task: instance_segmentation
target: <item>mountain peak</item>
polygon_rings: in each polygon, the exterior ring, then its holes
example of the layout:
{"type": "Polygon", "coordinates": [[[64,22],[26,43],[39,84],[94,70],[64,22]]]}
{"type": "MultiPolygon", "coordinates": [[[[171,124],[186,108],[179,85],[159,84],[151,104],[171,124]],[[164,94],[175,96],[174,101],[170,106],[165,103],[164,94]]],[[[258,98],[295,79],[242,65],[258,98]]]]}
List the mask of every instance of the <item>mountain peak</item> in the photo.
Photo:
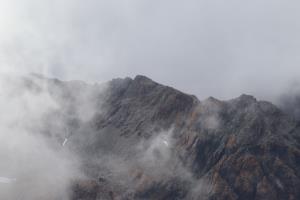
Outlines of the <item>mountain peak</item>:
{"type": "MultiPolygon", "coordinates": [[[[139,75],[134,78],[114,79],[109,82],[104,93],[88,84],[86,88],[73,82],[63,81],[58,84],[49,84],[51,95],[63,109],[57,109],[45,117],[46,127],[41,132],[46,135],[60,133],[59,138],[66,138],[66,130],[70,130],[70,139],[65,147],[75,152],[82,160],[82,164],[89,180],[100,180],[93,183],[83,180],[75,181],[74,195],[72,199],[95,200],[100,196],[108,195],[106,199],[133,199],[166,200],[177,199],[181,200],[194,199],[202,199],[202,189],[198,189],[198,184],[194,187],[196,181],[209,181],[209,199],[225,199],[270,200],[289,199],[288,195],[300,200],[299,158],[300,160],[299,139],[300,127],[287,116],[280,113],[280,109],[268,102],[258,101],[252,96],[244,94],[232,100],[224,101],[211,97],[201,102],[193,96],[156,82],[145,76],[139,75]],[[99,155],[108,155],[103,162],[99,162],[99,155]],[[86,113],[93,111],[91,119],[86,120],[86,113]],[[124,167],[120,171],[119,164],[124,167]],[[126,186],[133,185],[133,189],[126,186]],[[61,127],[62,122],[66,123],[61,127]]],[[[60,146],[63,140],[58,141],[60,146]]]]}
{"type": "Polygon", "coordinates": [[[243,94],[239,96],[238,99],[242,101],[247,101],[256,102],[257,101],[255,97],[251,95],[245,94],[243,94]]]}
{"type": "Polygon", "coordinates": [[[139,83],[147,83],[145,84],[155,83],[153,80],[143,75],[138,75],[134,78],[134,82],[135,81],[139,83]]]}
{"type": "Polygon", "coordinates": [[[256,98],[250,95],[244,94],[240,95],[240,96],[229,101],[230,102],[232,102],[234,106],[238,106],[238,107],[242,106],[243,107],[248,105],[255,104],[257,102],[256,98]]]}

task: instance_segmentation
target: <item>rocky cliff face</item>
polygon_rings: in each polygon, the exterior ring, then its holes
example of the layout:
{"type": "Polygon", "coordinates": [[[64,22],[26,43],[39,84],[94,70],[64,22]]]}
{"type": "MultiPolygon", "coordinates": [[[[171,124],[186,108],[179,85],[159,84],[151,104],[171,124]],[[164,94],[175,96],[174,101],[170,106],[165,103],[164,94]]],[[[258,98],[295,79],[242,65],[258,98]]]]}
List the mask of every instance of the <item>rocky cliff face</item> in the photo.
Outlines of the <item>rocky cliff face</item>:
{"type": "MultiPolygon", "coordinates": [[[[194,96],[185,94],[172,88],[161,85],[143,76],[138,76],[133,79],[115,79],[104,85],[90,85],[79,82],[65,82],[41,78],[41,80],[46,81],[49,92],[64,108],[46,117],[50,119],[45,134],[51,135],[56,132],[56,140],[61,142],[64,138],[68,138],[67,148],[79,155],[82,161],[82,169],[86,175],[85,179],[74,181],[71,195],[73,200],[120,199],[199,199],[222,200],[275,200],[286,199],[293,200],[300,199],[300,124],[290,116],[269,102],[257,101],[254,97],[246,95],[227,101],[221,101],[211,97],[201,102],[194,96]],[[64,121],[64,127],[55,126],[57,120],[64,121]],[[47,130],[53,130],[49,134],[47,130]]],[[[31,82],[27,80],[30,87],[35,88],[31,82]]]]}

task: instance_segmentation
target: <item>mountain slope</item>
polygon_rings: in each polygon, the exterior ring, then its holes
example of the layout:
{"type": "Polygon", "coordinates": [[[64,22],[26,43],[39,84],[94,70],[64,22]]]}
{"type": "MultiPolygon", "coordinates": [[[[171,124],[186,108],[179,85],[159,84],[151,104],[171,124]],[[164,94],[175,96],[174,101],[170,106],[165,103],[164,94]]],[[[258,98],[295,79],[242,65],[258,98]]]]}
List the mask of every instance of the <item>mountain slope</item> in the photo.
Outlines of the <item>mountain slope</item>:
{"type": "Polygon", "coordinates": [[[47,88],[52,96],[62,105],[62,109],[49,116],[52,120],[47,129],[56,130],[60,142],[65,136],[69,139],[66,146],[82,158],[82,169],[86,175],[87,179],[74,182],[72,199],[169,199],[254,200],[300,199],[300,126],[298,122],[269,102],[257,101],[254,97],[246,95],[227,101],[221,101],[211,97],[203,101],[199,101],[195,96],[185,94],[172,88],[161,85],[144,76],[138,76],[133,79],[115,79],[104,85],[90,85],[79,82],[64,82],[57,80],[37,78],[47,82],[47,88]],[[64,127],[55,127],[55,120],[64,120],[64,127]],[[66,133],[62,129],[70,130],[66,133]]]}

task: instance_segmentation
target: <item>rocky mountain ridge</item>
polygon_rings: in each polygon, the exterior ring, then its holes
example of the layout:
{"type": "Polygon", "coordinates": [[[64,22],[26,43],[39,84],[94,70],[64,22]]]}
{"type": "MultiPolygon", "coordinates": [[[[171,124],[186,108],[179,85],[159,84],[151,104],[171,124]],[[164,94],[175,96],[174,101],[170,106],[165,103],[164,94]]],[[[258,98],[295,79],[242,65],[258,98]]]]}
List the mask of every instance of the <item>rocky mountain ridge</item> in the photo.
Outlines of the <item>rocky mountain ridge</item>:
{"type": "MultiPolygon", "coordinates": [[[[87,179],[74,182],[71,194],[73,200],[120,199],[187,199],[234,200],[261,200],[300,199],[300,125],[297,120],[271,103],[257,100],[253,96],[245,95],[225,102],[211,97],[203,101],[198,100],[195,96],[186,94],[172,88],[159,84],[144,76],[136,76],[135,78],[115,79],[103,85],[90,85],[76,81],[66,82],[38,77],[39,81],[46,82],[47,90],[51,95],[63,108],[52,115],[46,116],[53,122],[48,124],[47,129],[51,131],[50,135],[57,131],[56,136],[60,141],[67,137],[69,142],[65,145],[82,158],[82,169],[86,175],[87,179]],[[57,120],[63,121],[64,128],[54,126],[57,120]],[[66,127],[69,131],[65,132],[66,127]]],[[[33,88],[37,84],[28,79],[26,84],[33,88]]]]}

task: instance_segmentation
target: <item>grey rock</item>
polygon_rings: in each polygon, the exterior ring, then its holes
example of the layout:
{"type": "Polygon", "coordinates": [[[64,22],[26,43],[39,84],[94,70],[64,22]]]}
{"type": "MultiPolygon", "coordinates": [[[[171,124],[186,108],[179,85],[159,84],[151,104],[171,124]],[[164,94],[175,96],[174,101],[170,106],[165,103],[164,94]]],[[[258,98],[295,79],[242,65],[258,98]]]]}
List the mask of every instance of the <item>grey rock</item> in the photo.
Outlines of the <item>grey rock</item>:
{"type": "MultiPolygon", "coordinates": [[[[50,94],[65,108],[52,114],[49,118],[63,120],[65,129],[71,130],[69,134],[70,140],[66,146],[82,157],[83,169],[90,180],[74,183],[74,191],[73,200],[82,199],[200,199],[222,200],[226,199],[261,200],[300,199],[300,125],[294,116],[270,103],[265,101],[259,101],[247,94],[228,101],[222,101],[211,97],[203,101],[198,100],[195,96],[186,94],[172,88],[159,84],[144,76],[136,76],[135,78],[115,79],[103,85],[90,85],[80,82],[67,82],[39,77],[48,83],[50,94]],[[87,121],[82,118],[80,108],[84,108],[93,113],[87,121]],[[89,182],[98,179],[100,173],[102,181],[89,182]]],[[[54,121],[48,125],[47,129],[64,134],[62,128],[56,127],[54,121]]],[[[30,82],[30,88],[39,88],[30,82]]]]}

